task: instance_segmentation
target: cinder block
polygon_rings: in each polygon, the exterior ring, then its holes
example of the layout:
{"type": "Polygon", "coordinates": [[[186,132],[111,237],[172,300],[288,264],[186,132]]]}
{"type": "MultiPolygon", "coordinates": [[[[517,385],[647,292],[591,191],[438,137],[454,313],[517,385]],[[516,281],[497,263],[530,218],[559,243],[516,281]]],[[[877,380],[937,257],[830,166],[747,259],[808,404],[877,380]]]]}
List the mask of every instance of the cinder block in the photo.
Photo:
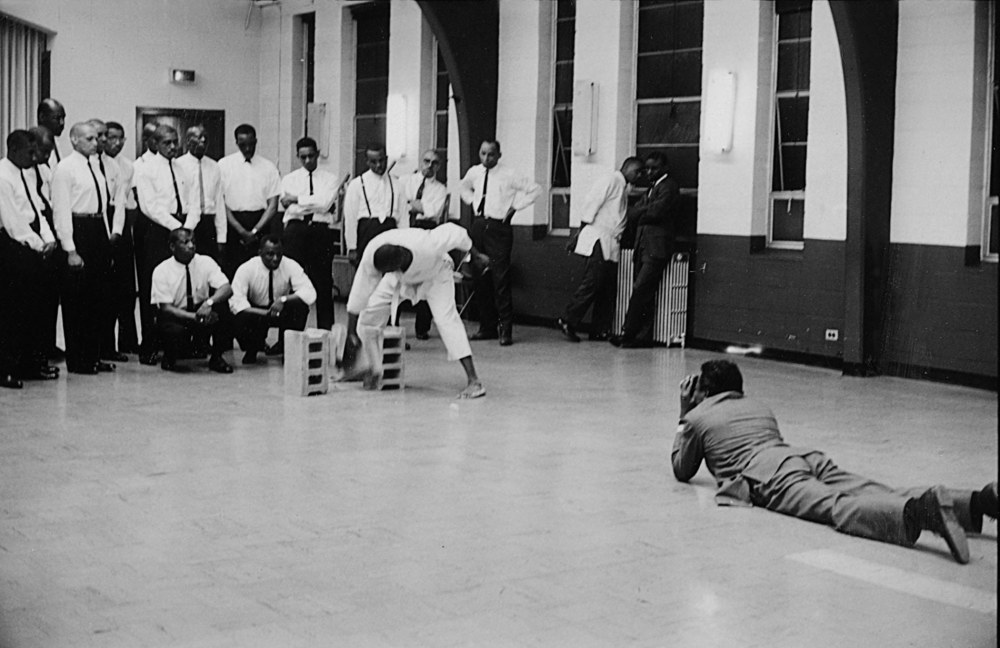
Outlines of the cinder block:
{"type": "Polygon", "coordinates": [[[401,327],[388,326],[382,331],[381,342],[381,352],[378,358],[380,367],[378,389],[382,390],[397,389],[403,390],[405,386],[404,375],[404,362],[406,339],[405,329],[401,327]]]}
{"type": "Polygon", "coordinates": [[[318,329],[307,329],[303,332],[286,330],[284,336],[284,372],[285,394],[290,395],[304,396],[327,393],[329,388],[331,347],[329,331],[318,329]]]}

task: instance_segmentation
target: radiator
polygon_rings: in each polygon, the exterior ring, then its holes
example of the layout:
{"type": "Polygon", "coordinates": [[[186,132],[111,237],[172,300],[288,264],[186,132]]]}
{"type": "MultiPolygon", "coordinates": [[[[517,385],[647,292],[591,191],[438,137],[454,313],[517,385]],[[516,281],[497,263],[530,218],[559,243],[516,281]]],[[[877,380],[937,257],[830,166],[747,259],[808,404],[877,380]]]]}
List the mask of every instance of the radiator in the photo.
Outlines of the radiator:
{"type": "MultiPolygon", "coordinates": [[[[670,263],[664,271],[657,296],[653,330],[653,341],[668,345],[677,344],[683,347],[685,342],[687,315],[689,265],[689,255],[685,253],[677,253],[672,256],[670,263]]],[[[633,284],[633,250],[622,249],[618,268],[616,305],[613,331],[620,332],[623,325],[633,284]]]]}

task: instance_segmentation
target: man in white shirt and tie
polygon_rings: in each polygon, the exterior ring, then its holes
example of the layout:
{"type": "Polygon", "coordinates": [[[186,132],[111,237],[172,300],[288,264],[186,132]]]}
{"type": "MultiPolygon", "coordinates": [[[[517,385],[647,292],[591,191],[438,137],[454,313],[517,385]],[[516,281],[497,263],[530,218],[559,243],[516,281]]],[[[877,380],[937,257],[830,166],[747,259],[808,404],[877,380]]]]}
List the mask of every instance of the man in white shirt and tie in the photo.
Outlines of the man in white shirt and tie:
{"type": "Polygon", "coordinates": [[[136,285],[135,276],[136,272],[133,230],[137,207],[132,189],[134,168],[132,162],[124,156],[119,155],[126,140],[124,128],[119,122],[108,121],[106,141],[104,145],[104,160],[115,165],[116,173],[108,179],[112,187],[113,202],[115,211],[111,238],[112,246],[112,286],[113,313],[118,326],[117,348],[120,353],[138,353],[138,335],[135,319],[136,285]]]}
{"type": "Polygon", "coordinates": [[[55,141],[63,132],[65,127],[66,113],[64,108],[60,102],[50,97],[42,100],[37,108],[36,116],[38,125],[46,128],[50,133],[53,139],[53,146],[48,161],[50,169],[54,171],[62,156],[55,141]]]}
{"type": "Polygon", "coordinates": [[[191,188],[192,198],[185,227],[194,231],[196,248],[201,253],[212,257],[219,263],[222,258],[222,248],[226,245],[228,224],[223,200],[221,178],[218,163],[205,155],[207,148],[207,138],[204,126],[196,125],[188,128],[185,138],[187,152],[176,160],[176,164],[186,175],[188,184],[191,188]]]}
{"type": "Polygon", "coordinates": [[[461,182],[461,199],[473,207],[472,239],[477,248],[489,256],[491,269],[476,281],[477,306],[479,313],[479,330],[471,336],[473,340],[498,339],[501,346],[512,345],[513,309],[510,278],[510,262],[513,238],[511,220],[516,212],[531,205],[541,192],[541,187],[533,181],[500,164],[501,151],[499,141],[487,140],[482,142],[479,154],[482,163],[470,168],[461,182]]]}
{"type": "Polygon", "coordinates": [[[173,230],[183,227],[190,205],[191,197],[185,174],[175,167],[174,161],[179,149],[179,136],[173,127],[160,124],[150,139],[151,149],[156,152],[140,165],[136,164],[136,175],[135,182],[140,209],[147,222],[144,243],[144,272],[139,278],[140,315],[143,332],[143,336],[139,359],[142,364],[156,364],[158,348],[155,320],[157,313],[153,310],[150,295],[153,270],[163,261],[170,257],[169,236],[173,230]]]}
{"type": "Polygon", "coordinates": [[[7,157],[0,161],[0,301],[3,305],[0,309],[0,388],[22,388],[22,379],[55,379],[59,370],[48,363],[47,354],[51,346],[43,325],[46,303],[39,295],[39,276],[50,274],[56,242],[49,225],[41,213],[42,202],[38,193],[34,170],[37,153],[37,137],[28,131],[16,130],[9,134],[6,141],[7,157]]]}
{"type": "Polygon", "coordinates": [[[101,361],[101,334],[107,324],[111,263],[110,229],[106,217],[107,206],[103,176],[89,158],[97,153],[98,142],[97,129],[88,123],[77,123],[71,128],[70,137],[74,151],[59,162],[52,179],[52,201],[56,234],[67,256],[63,294],[63,312],[67,370],[72,373],[90,375],[103,371],[114,371],[115,365],[101,361]]]}
{"type": "MultiPolygon", "coordinates": [[[[38,287],[41,300],[44,301],[43,314],[40,325],[44,330],[45,345],[46,353],[51,360],[63,360],[66,353],[56,345],[58,315],[61,287],[60,269],[65,265],[65,254],[57,244],[51,263],[46,264],[38,281],[38,287]]],[[[28,130],[36,137],[37,150],[33,167],[36,193],[40,200],[39,210],[42,216],[48,223],[51,231],[55,232],[51,202],[51,181],[53,170],[49,165],[55,143],[50,132],[45,126],[36,126],[28,130]]]]}
{"type": "Polygon", "coordinates": [[[231,317],[228,304],[232,291],[229,281],[217,263],[210,256],[196,254],[193,233],[185,228],[178,228],[170,232],[168,241],[171,257],[160,263],[154,270],[152,278],[151,300],[159,309],[157,324],[163,349],[161,368],[166,371],[178,371],[177,360],[185,349],[204,347],[211,336],[211,355],[207,366],[215,373],[229,374],[234,371],[222,356],[231,337],[231,317]]]}
{"type": "MultiPolygon", "coordinates": [[[[436,175],[440,168],[440,158],[435,150],[429,149],[423,153],[419,170],[402,180],[402,190],[410,221],[410,227],[425,229],[433,229],[443,222],[448,193],[445,185],[436,179],[436,175]]],[[[420,340],[428,339],[432,318],[429,306],[425,300],[414,305],[415,315],[415,337],[420,340]]]]}
{"type": "Polygon", "coordinates": [[[267,350],[268,356],[283,353],[284,330],[304,331],[310,307],[317,295],[312,283],[301,265],[283,254],[281,239],[274,235],[268,235],[261,242],[258,256],[246,262],[237,269],[232,283],[233,295],[229,305],[235,317],[236,336],[244,355],[242,361],[244,365],[256,364],[257,354],[265,350],[265,342],[269,328],[276,326],[279,330],[278,342],[267,350]]]}
{"type": "Polygon", "coordinates": [[[334,252],[334,229],[335,222],[333,208],[340,186],[335,175],[318,167],[319,152],[317,142],[305,136],[296,143],[296,154],[302,166],[281,179],[281,197],[279,203],[284,213],[282,239],[286,255],[302,265],[316,291],[316,326],[321,329],[330,330],[334,322],[332,267],[334,252]]]}
{"type": "Polygon", "coordinates": [[[357,265],[371,239],[383,232],[400,227],[408,227],[408,219],[400,216],[405,213],[401,206],[403,202],[398,179],[387,172],[387,157],[384,145],[377,143],[367,145],[365,156],[368,170],[348,184],[344,200],[344,236],[349,258],[352,264],[357,265]]]}
{"type": "Polygon", "coordinates": [[[627,157],[619,170],[605,174],[592,185],[583,204],[580,221],[584,224],[577,237],[573,251],[586,259],[580,283],[564,314],[557,323],[565,338],[572,342],[581,341],[576,332],[587,310],[593,305],[590,339],[595,341],[606,340],[610,337],[613,321],[616,291],[617,265],[620,254],[620,238],[624,229],[629,185],[634,184],[643,172],[644,163],[639,157],[627,157]]]}
{"type": "Polygon", "coordinates": [[[221,159],[219,163],[224,202],[229,226],[227,236],[225,270],[230,277],[240,265],[257,254],[259,239],[268,233],[277,209],[280,192],[280,176],[276,166],[270,161],[256,154],[257,141],[255,128],[248,124],[241,124],[234,130],[238,151],[221,159]]]}

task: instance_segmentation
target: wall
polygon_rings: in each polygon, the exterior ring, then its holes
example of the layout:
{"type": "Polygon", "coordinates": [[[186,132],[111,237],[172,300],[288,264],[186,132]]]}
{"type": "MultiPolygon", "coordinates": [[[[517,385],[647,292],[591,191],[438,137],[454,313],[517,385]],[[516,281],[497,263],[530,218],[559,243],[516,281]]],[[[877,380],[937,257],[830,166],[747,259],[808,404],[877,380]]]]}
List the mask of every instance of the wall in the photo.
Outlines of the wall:
{"type": "MultiPolygon", "coordinates": [[[[248,6],[244,3],[177,0],[167,3],[157,0],[135,0],[113,3],[96,0],[3,0],[1,11],[56,34],[51,41],[52,60],[51,94],[63,103],[67,112],[67,128],[57,144],[62,152],[72,150],[67,136],[72,123],[94,117],[121,122],[129,130],[124,156],[133,157],[135,141],[131,130],[137,106],[226,110],[226,131],[243,122],[256,123],[259,118],[259,74],[260,16],[252,14],[249,28],[244,29],[248,6]],[[198,82],[191,86],[172,85],[167,81],[170,68],[195,69],[198,82]]],[[[228,153],[236,150],[231,134],[225,138],[228,153]]]]}

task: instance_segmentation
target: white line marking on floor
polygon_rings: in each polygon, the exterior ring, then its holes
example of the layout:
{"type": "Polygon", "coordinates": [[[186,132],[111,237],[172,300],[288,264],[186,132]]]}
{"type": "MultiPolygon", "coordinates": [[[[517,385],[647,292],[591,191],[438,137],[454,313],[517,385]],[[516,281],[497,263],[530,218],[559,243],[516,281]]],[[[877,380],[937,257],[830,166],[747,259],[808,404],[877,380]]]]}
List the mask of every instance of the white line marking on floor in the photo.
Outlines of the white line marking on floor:
{"type": "Polygon", "coordinates": [[[926,599],[985,614],[997,614],[997,596],[995,592],[990,592],[949,582],[827,550],[816,550],[786,556],[792,560],[876,585],[926,599]]]}

